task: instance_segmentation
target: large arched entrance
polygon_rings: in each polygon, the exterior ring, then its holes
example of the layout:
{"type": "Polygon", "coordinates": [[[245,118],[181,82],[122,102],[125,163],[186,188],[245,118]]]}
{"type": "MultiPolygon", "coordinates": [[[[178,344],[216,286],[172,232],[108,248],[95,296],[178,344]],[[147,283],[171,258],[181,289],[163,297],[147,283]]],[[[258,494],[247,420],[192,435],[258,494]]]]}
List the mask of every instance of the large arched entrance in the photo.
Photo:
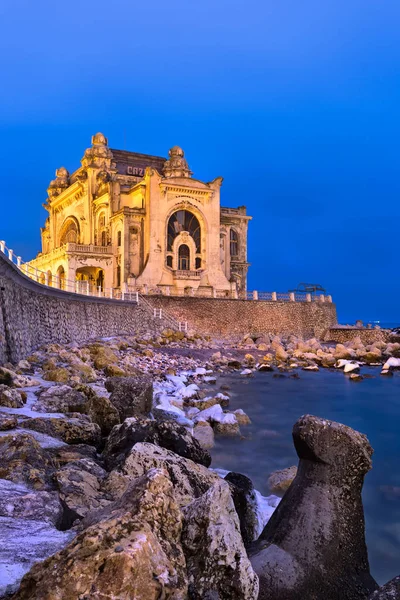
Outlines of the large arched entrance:
{"type": "Polygon", "coordinates": [[[98,293],[100,287],[100,291],[104,291],[104,270],[98,267],[94,267],[87,266],[76,269],[76,290],[80,293],[87,293],[94,294],[98,293]]]}
{"type": "Polygon", "coordinates": [[[190,211],[182,209],[173,213],[168,220],[167,233],[166,266],[172,269],[180,271],[186,271],[200,269],[202,265],[201,230],[199,219],[190,211]]]}

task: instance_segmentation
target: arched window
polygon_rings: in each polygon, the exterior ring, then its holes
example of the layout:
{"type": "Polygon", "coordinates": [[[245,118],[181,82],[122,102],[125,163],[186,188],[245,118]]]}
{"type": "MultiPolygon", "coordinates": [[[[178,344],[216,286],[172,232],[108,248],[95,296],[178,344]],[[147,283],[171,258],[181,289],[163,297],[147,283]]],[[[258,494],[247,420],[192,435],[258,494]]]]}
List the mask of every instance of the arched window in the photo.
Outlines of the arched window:
{"type": "Polygon", "coordinates": [[[181,270],[190,270],[190,252],[189,248],[186,244],[182,244],[179,248],[178,255],[178,269],[181,270]]]}
{"type": "Polygon", "coordinates": [[[120,287],[121,285],[121,267],[119,264],[117,267],[117,287],[120,287]]]}
{"type": "Polygon", "coordinates": [[[233,258],[234,257],[238,256],[238,235],[236,231],[232,229],[230,231],[230,254],[233,258]]]}
{"type": "Polygon", "coordinates": [[[171,216],[168,223],[167,244],[167,250],[172,252],[172,247],[174,240],[181,232],[186,231],[192,236],[196,246],[196,253],[201,252],[201,231],[200,224],[196,216],[191,212],[184,210],[179,210],[171,216]]]}
{"type": "Polygon", "coordinates": [[[104,213],[102,213],[99,218],[99,228],[105,227],[105,217],[104,213]]]}
{"type": "Polygon", "coordinates": [[[122,239],[122,235],[121,231],[118,231],[117,236],[117,246],[120,247],[121,245],[122,239]]]}
{"type": "Polygon", "coordinates": [[[61,245],[68,243],[78,243],[79,239],[79,227],[77,222],[72,218],[67,218],[63,225],[61,229],[60,244],[61,245]]]}
{"type": "Polygon", "coordinates": [[[107,232],[103,231],[101,233],[101,244],[102,246],[106,246],[106,233],[107,232]]]}

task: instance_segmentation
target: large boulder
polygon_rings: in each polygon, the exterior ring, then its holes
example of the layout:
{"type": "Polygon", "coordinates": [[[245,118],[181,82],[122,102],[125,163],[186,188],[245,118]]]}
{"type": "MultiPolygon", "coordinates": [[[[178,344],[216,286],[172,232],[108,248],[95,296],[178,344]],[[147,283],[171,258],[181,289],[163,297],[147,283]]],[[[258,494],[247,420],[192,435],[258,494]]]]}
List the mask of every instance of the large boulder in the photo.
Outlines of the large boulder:
{"type": "Polygon", "coordinates": [[[101,489],[102,482],[106,476],[106,472],[95,462],[86,458],[70,462],[55,473],[54,478],[65,510],[64,519],[64,528],[70,527],[76,519],[81,519],[91,510],[105,506],[110,503],[101,489]]]}
{"type": "Polygon", "coordinates": [[[238,515],[240,525],[240,529],[243,541],[246,546],[257,539],[259,533],[258,510],[256,493],[252,481],[246,476],[242,474],[233,472],[229,472],[224,479],[229,483],[232,497],[236,511],[238,515]]]}
{"type": "Polygon", "coordinates": [[[51,475],[54,470],[54,463],[48,451],[42,448],[32,435],[20,432],[22,433],[11,434],[0,438],[0,478],[9,480],[18,483],[25,483],[36,489],[44,489],[49,486],[51,475]]]}
{"type": "Polygon", "coordinates": [[[101,434],[100,427],[96,424],[88,420],[82,418],[68,417],[52,418],[38,417],[24,420],[24,427],[61,440],[69,444],[87,444],[95,446],[99,445],[101,438],[101,434]]]}
{"type": "Polygon", "coordinates": [[[84,412],[84,408],[86,403],[86,397],[82,392],[67,385],[55,385],[44,389],[39,395],[35,405],[36,410],[43,412],[54,412],[58,413],[75,412],[84,412]]]}
{"type": "Polygon", "coordinates": [[[24,401],[22,396],[20,392],[16,389],[11,388],[4,384],[0,384],[0,406],[11,408],[20,408],[24,406],[24,401]]]}
{"type": "Polygon", "coordinates": [[[370,573],[365,538],[365,528],[361,492],[365,474],[370,470],[372,450],[366,436],[341,424],[308,415],[299,419],[293,429],[294,444],[300,460],[297,475],[251,551],[251,562],[260,580],[260,591],[259,600],[298,600],[306,598],[356,600],[366,599],[377,586],[370,573]]]}
{"type": "Polygon", "coordinates": [[[252,568],[247,556],[240,533],[239,521],[231,495],[229,485],[220,479],[202,496],[194,501],[183,509],[184,519],[182,542],[187,563],[187,569],[189,577],[189,597],[193,600],[213,599],[236,600],[256,600],[258,595],[258,579],[252,568]]]}
{"type": "Polygon", "coordinates": [[[12,600],[75,600],[86,598],[93,600],[117,599],[122,600],[184,600],[187,596],[187,581],[185,567],[185,560],[180,542],[182,526],[182,516],[174,497],[173,485],[164,472],[153,468],[142,478],[134,482],[122,498],[106,509],[94,511],[83,520],[83,531],[65,549],[41,563],[35,565],[23,579],[20,588],[12,600]]]}
{"type": "Polygon", "coordinates": [[[215,442],[214,431],[210,424],[204,420],[198,420],[193,429],[193,436],[199,443],[203,449],[208,450],[214,447],[215,442]]]}
{"type": "Polygon", "coordinates": [[[5,431],[9,430],[14,429],[16,428],[18,423],[18,419],[16,415],[12,414],[4,413],[0,413],[0,431],[5,431]]]}
{"type": "Polygon", "coordinates": [[[400,576],[397,576],[374,592],[373,592],[369,598],[369,600],[400,600],[400,576]]]}
{"type": "Polygon", "coordinates": [[[133,417],[124,421],[124,423],[115,427],[108,438],[103,454],[107,468],[112,469],[121,465],[135,444],[139,442],[147,442],[169,450],[179,455],[192,460],[207,467],[211,464],[211,458],[208,451],[204,450],[196,439],[189,433],[187,429],[172,421],[159,421],[141,418],[137,419],[133,417]]]}
{"type": "Polygon", "coordinates": [[[98,424],[101,430],[102,435],[108,435],[114,426],[120,423],[119,412],[109,399],[106,396],[98,394],[89,386],[85,385],[79,385],[76,389],[84,394],[86,400],[83,407],[82,412],[90,417],[93,422],[98,424]]]}
{"type": "Polygon", "coordinates": [[[272,494],[282,497],[287,490],[290,486],[294,479],[297,473],[297,466],[292,466],[287,468],[273,472],[268,479],[268,486],[272,494]]]}
{"type": "Polygon", "coordinates": [[[120,359],[119,355],[114,350],[107,346],[97,343],[89,346],[88,348],[95,367],[97,369],[103,369],[112,364],[116,364],[120,359]]]}
{"type": "Polygon", "coordinates": [[[165,449],[146,442],[135,444],[121,467],[121,472],[133,478],[140,477],[150,469],[154,467],[166,470],[174,484],[174,489],[176,498],[179,504],[183,506],[189,503],[195,498],[199,497],[209,489],[214,482],[219,480],[219,476],[205,467],[165,449]]]}
{"type": "Polygon", "coordinates": [[[106,396],[97,394],[91,387],[87,385],[80,384],[73,388],[67,385],[53,386],[42,391],[35,405],[35,409],[45,412],[74,413],[81,413],[89,416],[93,422],[98,424],[101,430],[102,435],[108,435],[113,427],[120,422],[119,415],[117,410],[106,396]]]}
{"type": "Polygon", "coordinates": [[[121,421],[133,416],[146,416],[152,411],[153,393],[153,385],[152,381],[149,377],[142,375],[127,377],[112,377],[106,380],[105,385],[107,390],[111,393],[110,400],[118,411],[121,421]]]}

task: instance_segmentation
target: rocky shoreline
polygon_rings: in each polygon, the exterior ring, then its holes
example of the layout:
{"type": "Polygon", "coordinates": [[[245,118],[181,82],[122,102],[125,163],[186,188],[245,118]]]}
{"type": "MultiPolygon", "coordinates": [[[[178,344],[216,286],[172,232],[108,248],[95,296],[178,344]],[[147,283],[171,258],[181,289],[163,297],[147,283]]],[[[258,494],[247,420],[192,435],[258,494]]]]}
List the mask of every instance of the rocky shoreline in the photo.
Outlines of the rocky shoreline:
{"type": "Polygon", "coordinates": [[[248,378],[256,371],[274,371],[276,376],[296,377],[300,369],[341,368],[351,380],[362,381],[362,365],[381,365],[383,376],[400,367],[400,343],[377,342],[365,347],[359,339],[341,346],[294,338],[247,336],[238,342],[206,338],[193,334],[166,330],[157,338],[127,336],[103,339],[63,347],[53,344],[39,350],[16,365],[7,364],[0,368],[0,598],[57,600],[121,598],[143,600],[168,599],[255,599],[346,598],[400,598],[398,581],[379,592],[369,572],[361,497],[362,480],[371,464],[368,440],[350,428],[314,417],[302,417],[294,427],[294,441],[300,460],[299,469],[276,474],[270,478],[271,496],[262,497],[244,474],[212,471],[210,452],[216,436],[242,436],[250,419],[242,410],[229,411],[229,386],[216,387],[217,375],[232,372],[248,378]],[[347,538],[346,511],[353,512],[358,505],[357,529],[347,538]],[[321,522],[300,502],[305,493],[313,496],[321,522]],[[332,543],[340,543],[341,557],[332,550],[332,543]],[[277,576],[284,569],[286,577],[277,576]]]}

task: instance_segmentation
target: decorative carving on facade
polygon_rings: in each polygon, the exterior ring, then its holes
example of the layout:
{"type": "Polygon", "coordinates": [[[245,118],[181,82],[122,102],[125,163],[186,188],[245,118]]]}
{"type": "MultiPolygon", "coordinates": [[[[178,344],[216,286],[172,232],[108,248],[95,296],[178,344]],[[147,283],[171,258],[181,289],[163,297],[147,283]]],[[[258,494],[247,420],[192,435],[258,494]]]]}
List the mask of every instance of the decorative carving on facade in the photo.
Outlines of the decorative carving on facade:
{"type": "Polygon", "coordinates": [[[52,198],[57,196],[64,190],[69,187],[70,182],[69,179],[69,172],[64,166],[56,170],[56,179],[52,180],[50,183],[48,190],[49,197],[52,198]]]}
{"type": "Polygon", "coordinates": [[[173,146],[169,151],[169,160],[166,161],[163,172],[166,178],[175,177],[190,177],[192,173],[189,168],[186,160],[184,157],[184,151],[178,146],[173,146]]]}
{"type": "Polygon", "coordinates": [[[108,139],[101,133],[96,133],[92,138],[92,147],[85,150],[84,156],[81,162],[82,166],[96,168],[107,167],[111,168],[112,166],[111,162],[113,158],[113,155],[111,151],[108,147],[108,139]]]}

